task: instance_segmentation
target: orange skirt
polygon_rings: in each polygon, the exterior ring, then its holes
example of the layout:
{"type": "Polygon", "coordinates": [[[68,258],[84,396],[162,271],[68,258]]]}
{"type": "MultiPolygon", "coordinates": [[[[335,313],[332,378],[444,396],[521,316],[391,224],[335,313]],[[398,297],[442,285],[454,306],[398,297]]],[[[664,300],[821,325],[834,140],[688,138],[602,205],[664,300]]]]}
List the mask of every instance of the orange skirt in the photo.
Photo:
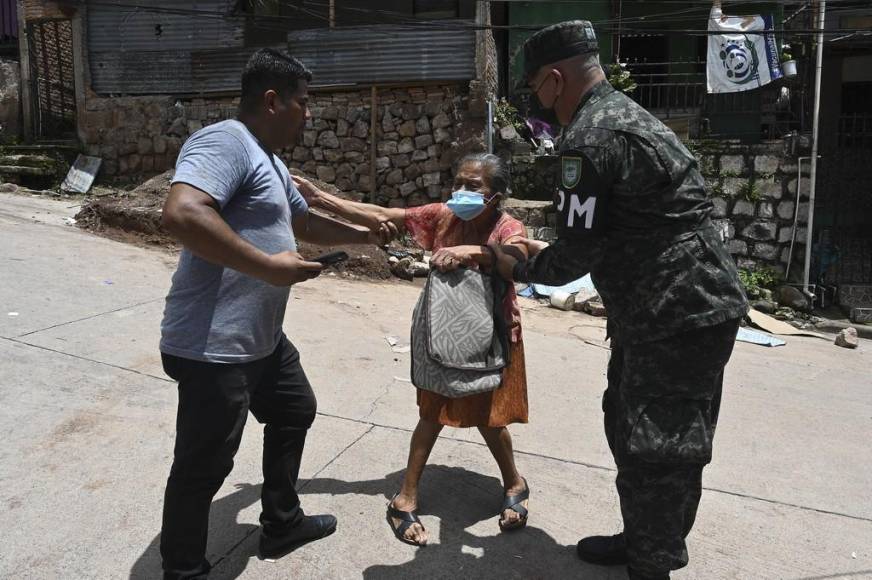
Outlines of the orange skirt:
{"type": "Polygon", "coordinates": [[[509,366],[504,369],[500,387],[492,391],[460,398],[449,398],[430,391],[417,389],[417,401],[421,419],[452,427],[502,427],[514,423],[528,423],[528,404],[524,348],[522,340],[511,344],[509,366]]]}

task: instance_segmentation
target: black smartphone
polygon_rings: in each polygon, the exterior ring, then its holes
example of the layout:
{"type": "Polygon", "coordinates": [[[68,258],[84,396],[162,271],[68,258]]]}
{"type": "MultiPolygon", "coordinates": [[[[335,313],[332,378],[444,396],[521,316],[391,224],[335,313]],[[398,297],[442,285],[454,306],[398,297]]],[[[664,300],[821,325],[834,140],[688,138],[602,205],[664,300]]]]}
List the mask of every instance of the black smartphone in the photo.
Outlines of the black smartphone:
{"type": "Polygon", "coordinates": [[[349,257],[347,253],[343,251],[335,251],[313,258],[311,261],[322,263],[323,265],[328,266],[336,264],[343,261],[347,260],[349,257]]]}

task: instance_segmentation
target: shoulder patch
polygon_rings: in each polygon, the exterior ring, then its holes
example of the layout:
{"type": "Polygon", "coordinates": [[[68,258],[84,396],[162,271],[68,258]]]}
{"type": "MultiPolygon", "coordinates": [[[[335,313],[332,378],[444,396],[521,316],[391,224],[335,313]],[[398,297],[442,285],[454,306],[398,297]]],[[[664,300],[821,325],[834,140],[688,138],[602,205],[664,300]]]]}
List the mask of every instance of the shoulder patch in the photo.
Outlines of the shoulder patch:
{"type": "Polygon", "coordinates": [[[565,155],[561,157],[561,168],[562,184],[564,188],[571,189],[578,185],[581,180],[582,170],[582,157],[568,156],[565,155]]]}

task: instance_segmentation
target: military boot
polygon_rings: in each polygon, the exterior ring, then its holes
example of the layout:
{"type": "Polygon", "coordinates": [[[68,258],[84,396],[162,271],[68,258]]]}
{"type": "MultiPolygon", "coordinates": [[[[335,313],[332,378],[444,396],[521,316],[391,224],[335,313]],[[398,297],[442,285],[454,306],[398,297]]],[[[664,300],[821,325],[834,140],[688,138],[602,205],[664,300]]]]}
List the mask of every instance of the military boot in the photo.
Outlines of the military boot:
{"type": "Polygon", "coordinates": [[[584,538],[577,543],[577,552],[580,559],[591,564],[610,566],[627,564],[628,560],[627,555],[626,542],[623,533],[612,536],[592,536],[584,538]]]}

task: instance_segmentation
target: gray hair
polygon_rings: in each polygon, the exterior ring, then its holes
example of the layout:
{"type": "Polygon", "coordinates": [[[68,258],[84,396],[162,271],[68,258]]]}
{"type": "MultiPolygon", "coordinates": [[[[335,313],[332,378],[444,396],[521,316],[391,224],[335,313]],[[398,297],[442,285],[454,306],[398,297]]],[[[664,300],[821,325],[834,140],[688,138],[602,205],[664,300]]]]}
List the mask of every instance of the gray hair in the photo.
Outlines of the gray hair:
{"type": "Polygon", "coordinates": [[[599,54],[597,53],[587,53],[589,54],[578,55],[569,59],[570,66],[573,71],[580,74],[584,74],[592,70],[602,70],[599,54]]]}
{"type": "Polygon", "coordinates": [[[489,153],[472,153],[464,156],[459,162],[457,166],[458,169],[468,163],[474,163],[488,169],[490,186],[493,193],[499,193],[508,196],[510,184],[510,174],[508,166],[504,160],[495,154],[489,153]]]}
{"type": "Polygon", "coordinates": [[[598,53],[592,53],[584,56],[581,65],[581,69],[585,71],[596,68],[601,68],[600,58],[598,53]]]}

